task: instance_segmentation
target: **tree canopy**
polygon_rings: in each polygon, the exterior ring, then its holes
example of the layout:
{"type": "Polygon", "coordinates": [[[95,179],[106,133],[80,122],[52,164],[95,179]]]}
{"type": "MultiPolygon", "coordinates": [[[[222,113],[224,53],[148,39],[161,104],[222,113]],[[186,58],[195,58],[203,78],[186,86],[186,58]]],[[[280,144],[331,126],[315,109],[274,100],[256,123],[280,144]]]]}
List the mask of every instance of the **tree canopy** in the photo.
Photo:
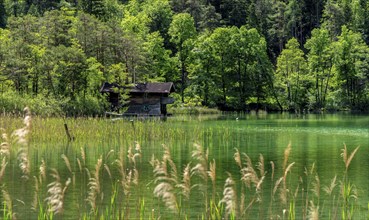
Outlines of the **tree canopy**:
{"type": "Polygon", "coordinates": [[[72,112],[78,114],[101,114],[106,107],[106,98],[98,92],[103,82],[118,83],[123,85],[141,82],[174,82],[177,90],[175,105],[206,106],[227,110],[246,111],[256,109],[302,111],[331,109],[336,110],[348,109],[366,111],[369,106],[368,86],[369,74],[369,2],[361,0],[319,0],[314,1],[280,0],[225,0],[221,1],[203,0],[72,0],[35,1],[31,0],[0,0],[0,104],[6,111],[16,108],[16,101],[22,99],[30,101],[35,100],[46,106],[51,104],[61,112],[72,112]],[[42,97],[49,97],[49,103],[42,97]]]}

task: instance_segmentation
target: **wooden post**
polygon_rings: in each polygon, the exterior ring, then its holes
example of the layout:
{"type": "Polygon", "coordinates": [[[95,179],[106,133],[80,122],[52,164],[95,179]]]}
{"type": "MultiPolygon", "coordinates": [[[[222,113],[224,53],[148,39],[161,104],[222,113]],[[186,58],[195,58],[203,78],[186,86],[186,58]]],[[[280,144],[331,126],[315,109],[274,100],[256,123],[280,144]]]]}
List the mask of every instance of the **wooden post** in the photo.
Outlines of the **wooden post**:
{"type": "Polygon", "coordinates": [[[70,133],[67,125],[65,121],[64,125],[65,131],[69,141],[70,142],[74,140],[74,136],[73,138],[70,133]]]}

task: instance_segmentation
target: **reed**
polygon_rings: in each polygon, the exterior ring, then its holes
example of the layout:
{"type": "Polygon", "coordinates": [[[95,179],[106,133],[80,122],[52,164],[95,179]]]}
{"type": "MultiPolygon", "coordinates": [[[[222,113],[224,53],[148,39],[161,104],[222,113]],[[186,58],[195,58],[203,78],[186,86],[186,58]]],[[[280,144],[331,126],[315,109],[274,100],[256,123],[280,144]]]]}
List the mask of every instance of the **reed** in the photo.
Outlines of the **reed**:
{"type": "Polygon", "coordinates": [[[88,184],[89,188],[87,200],[90,205],[91,209],[91,213],[95,214],[96,216],[98,213],[98,203],[102,198],[100,180],[100,170],[102,165],[102,161],[101,156],[97,161],[93,175],[93,177],[90,177],[89,180],[88,184]]]}
{"type": "MultiPolygon", "coordinates": [[[[350,177],[351,167],[360,148],[349,149],[345,144],[342,150],[343,169],[341,173],[332,173],[331,179],[318,175],[315,163],[303,173],[297,170],[302,166],[295,159],[290,142],[282,153],[279,160],[269,161],[270,157],[266,155],[243,152],[236,148],[232,157],[227,161],[223,161],[223,155],[212,154],[212,144],[194,144],[192,149],[178,149],[173,140],[178,138],[191,144],[193,140],[185,132],[177,128],[170,129],[166,132],[156,130],[160,123],[134,121],[135,130],[125,129],[130,122],[109,122],[97,119],[78,119],[68,122],[73,129],[76,140],[67,148],[62,144],[65,137],[59,139],[57,126],[52,128],[57,134],[56,141],[48,144],[53,133],[41,135],[30,129],[46,126],[52,119],[32,119],[32,127],[30,115],[26,114],[23,122],[8,127],[18,131],[9,136],[7,130],[2,129],[0,178],[3,208],[2,213],[4,219],[24,219],[28,212],[31,219],[70,219],[73,212],[76,219],[284,219],[360,219],[362,210],[358,201],[361,192],[350,177]],[[169,142],[159,150],[148,144],[154,139],[158,143],[164,139],[169,142]],[[7,190],[14,180],[22,180],[22,188],[18,190],[7,190]],[[99,136],[90,131],[92,126],[99,127],[99,136]],[[22,194],[31,191],[32,199],[25,198],[22,194]],[[189,154],[189,158],[181,158],[176,155],[182,155],[183,151],[189,154]],[[148,156],[155,151],[150,162],[148,156]],[[32,142],[36,138],[42,142],[32,142]],[[59,169],[49,169],[58,165],[59,169]],[[20,164],[25,168],[19,169],[20,164]],[[25,176],[34,178],[21,178],[25,176]]],[[[194,131],[200,143],[208,143],[202,139],[216,130],[196,128],[194,131]]],[[[234,149],[233,145],[226,145],[224,149],[234,149]]],[[[222,135],[225,139],[227,134],[222,135]]]]}
{"type": "Polygon", "coordinates": [[[153,156],[150,163],[154,169],[153,171],[154,173],[155,181],[154,179],[156,185],[153,192],[156,197],[160,198],[164,202],[165,206],[171,210],[179,215],[180,210],[179,209],[177,198],[175,194],[175,186],[178,185],[178,180],[177,169],[174,163],[171,158],[171,154],[169,148],[163,144],[164,151],[163,156],[161,161],[157,159],[153,156]]]}
{"type": "Polygon", "coordinates": [[[47,202],[49,209],[48,207],[48,212],[54,214],[62,214],[64,210],[64,201],[66,190],[67,190],[70,183],[71,183],[71,179],[69,177],[63,186],[61,182],[61,179],[57,170],[56,169],[52,169],[50,174],[54,179],[54,181],[49,184],[48,185],[48,197],[44,200],[47,202]]]}
{"type": "Polygon", "coordinates": [[[228,219],[229,217],[231,218],[235,218],[235,216],[237,216],[236,210],[237,204],[237,193],[235,189],[235,183],[230,173],[228,173],[228,177],[225,182],[223,193],[223,197],[221,201],[221,202],[225,204],[225,214],[226,214],[225,218],[228,219]]]}

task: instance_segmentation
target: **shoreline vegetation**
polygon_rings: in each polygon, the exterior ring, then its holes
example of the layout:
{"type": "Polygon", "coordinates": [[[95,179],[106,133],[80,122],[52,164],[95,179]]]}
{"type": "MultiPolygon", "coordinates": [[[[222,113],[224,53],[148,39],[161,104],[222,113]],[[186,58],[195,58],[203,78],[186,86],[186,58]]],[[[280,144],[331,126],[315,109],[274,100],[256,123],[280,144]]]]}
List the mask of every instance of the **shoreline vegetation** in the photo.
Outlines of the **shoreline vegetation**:
{"type": "MultiPolygon", "coordinates": [[[[332,173],[329,185],[323,185],[314,163],[307,167],[303,173],[297,173],[293,170],[297,165],[290,156],[294,144],[288,144],[281,156],[283,163],[268,162],[262,154],[254,161],[244,152],[234,149],[232,166],[237,167],[238,172],[219,172],[218,167],[220,162],[210,157],[208,149],[198,144],[194,144],[190,160],[185,164],[174,159],[170,148],[164,145],[158,154],[153,154],[150,160],[145,161],[145,146],[141,146],[135,139],[128,145],[105,151],[97,149],[96,155],[90,158],[89,149],[80,145],[71,145],[63,150],[57,150],[53,153],[60,154],[57,158],[62,165],[57,169],[51,165],[50,156],[44,158],[36,153],[46,149],[38,148],[32,141],[32,135],[36,135],[37,131],[32,131],[32,118],[29,108],[25,108],[23,124],[1,130],[0,148],[1,162],[0,168],[1,200],[2,208],[0,212],[3,219],[21,219],[25,214],[42,219],[62,219],[73,213],[73,219],[246,219],[307,219],[311,220],[326,219],[361,219],[369,214],[369,201],[365,204],[359,204],[360,191],[350,179],[350,165],[359,151],[359,147],[349,149],[345,144],[337,157],[342,157],[343,171],[338,173],[332,173]],[[20,182],[23,189],[33,193],[33,199],[27,199],[20,194],[8,189],[12,180],[20,182]],[[144,172],[151,172],[152,180],[148,184],[142,178],[144,172]],[[34,161],[31,157],[35,152],[38,159],[34,161]],[[78,203],[69,204],[71,197],[78,203]],[[104,178],[110,179],[110,183],[102,182],[104,178]],[[145,189],[151,192],[144,195],[145,189]],[[225,178],[219,177],[226,174],[225,178]],[[193,197],[197,194],[202,196],[193,197]]],[[[157,128],[146,132],[155,135],[157,128]]],[[[48,140],[48,133],[43,133],[44,138],[48,140]]],[[[141,124],[134,128],[139,132],[141,124]]]]}
{"type": "MultiPolygon", "coordinates": [[[[72,101],[69,99],[57,100],[53,97],[46,97],[42,95],[35,97],[26,95],[24,96],[14,93],[4,93],[0,95],[0,107],[1,105],[0,114],[3,115],[11,115],[18,116],[23,114],[23,106],[29,106],[32,110],[32,114],[37,116],[46,117],[102,117],[105,115],[108,103],[104,102],[93,97],[88,96],[83,99],[77,99],[72,101]]],[[[346,109],[322,109],[311,111],[283,111],[275,110],[270,111],[259,109],[260,110],[234,111],[222,111],[217,108],[211,108],[204,106],[195,106],[177,103],[175,106],[168,106],[168,113],[171,115],[180,115],[184,114],[195,115],[206,114],[239,113],[253,114],[258,113],[262,114],[270,112],[272,113],[281,112],[287,112],[299,114],[316,113],[331,113],[342,112],[363,113],[367,113],[369,111],[361,111],[346,109]]]]}

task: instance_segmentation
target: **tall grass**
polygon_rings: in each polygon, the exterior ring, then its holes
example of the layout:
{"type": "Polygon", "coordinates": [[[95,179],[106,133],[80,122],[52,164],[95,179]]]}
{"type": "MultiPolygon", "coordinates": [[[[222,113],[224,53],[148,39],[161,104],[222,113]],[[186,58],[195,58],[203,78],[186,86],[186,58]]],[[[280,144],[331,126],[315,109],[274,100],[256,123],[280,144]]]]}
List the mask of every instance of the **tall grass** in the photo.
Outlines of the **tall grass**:
{"type": "MultiPolygon", "coordinates": [[[[160,140],[167,139],[170,144],[173,137],[183,138],[184,131],[173,129],[165,133],[160,130],[162,123],[157,121],[143,123],[134,120],[134,130],[115,126],[113,130],[109,130],[109,126],[99,126],[98,129],[106,129],[107,136],[98,136],[89,129],[77,129],[83,126],[96,127],[97,123],[106,123],[97,119],[83,119],[83,124],[78,121],[71,121],[75,141],[64,147],[68,142],[62,128],[52,127],[54,134],[36,133],[33,129],[41,129],[43,125],[31,126],[31,113],[26,108],[23,122],[1,129],[0,154],[1,158],[0,177],[2,207],[1,211],[3,219],[20,219],[28,217],[33,219],[195,219],[356,219],[361,216],[362,208],[357,202],[360,192],[350,178],[350,165],[354,160],[359,148],[350,151],[345,144],[342,149],[343,167],[342,173],[333,173],[329,185],[323,185],[314,163],[301,174],[296,171],[297,162],[293,161],[293,148],[291,142],[284,150],[281,163],[269,161],[261,154],[254,160],[247,153],[235,148],[232,161],[228,161],[226,166],[211,156],[209,149],[202,144],[190,145],[190,159],[176,160],[176,150],[164,144],[160,150],[151,151],[150,146],[141,146],[140,140],[151,139],[160,140]],[[19,180],[20,193],[9,185],[13,180],[19,180]],[[110,147],[90,148],[91,141],[110,147]],[[48,141],[63,146],[49,149],[48,141]],[[33,192],[30,198],[25,197],[21,192],[33,192]],[[111,136],[120,137],[112,142],[111,136]],[[31,142],[36,137],[41,142],[31,142]],[[150,152],[156,152],[152,155],[145,155],[150,152]]],[[[51,119],[44,119],[48,125],[51,119]]],[[[200,136],[205,134],[198,130],[200,136]]]]}

